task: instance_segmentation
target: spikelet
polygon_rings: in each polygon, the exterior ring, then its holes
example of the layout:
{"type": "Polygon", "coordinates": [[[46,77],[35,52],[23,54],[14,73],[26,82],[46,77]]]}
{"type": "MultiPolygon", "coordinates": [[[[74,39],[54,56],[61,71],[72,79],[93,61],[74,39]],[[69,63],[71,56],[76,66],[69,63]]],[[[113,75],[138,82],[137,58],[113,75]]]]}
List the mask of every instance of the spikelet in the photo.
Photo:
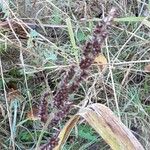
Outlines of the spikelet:
{"type": "Polygon", "coordinates": [[[49,92],[45,92],[42,97],[41,96],[39,108],[38,115],[42,122],[46,122],[47,120],[47,115],[48,117],[47,110],[48,104],[47,99],[50,94],[49,92]]]}

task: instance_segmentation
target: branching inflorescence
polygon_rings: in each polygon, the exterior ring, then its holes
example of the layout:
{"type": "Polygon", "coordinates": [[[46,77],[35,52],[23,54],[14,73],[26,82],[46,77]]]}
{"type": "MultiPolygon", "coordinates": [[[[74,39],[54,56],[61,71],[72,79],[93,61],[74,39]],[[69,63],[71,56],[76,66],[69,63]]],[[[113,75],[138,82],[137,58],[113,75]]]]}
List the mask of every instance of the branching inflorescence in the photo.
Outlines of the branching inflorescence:
{"type": "MultiPolygon", "coordinates": [[[[111,24],[111,22],[115,15],[115,11],[116,12],[114,8],[112,8],[108,16],[109,17],[104,18],[102,23],[101,24],[99,23],[95,28],[93,32],[92,38],[88,41],[85,44],[83,48],[83,57],[79,65],[78,73],[77,74],[75,69],[76,67],[75,65],[71,66],[70,70],[67,72],[66,73],[60,83],[60,85],[56,93],[53,98],[53,102],[54,108],[56,108],[58,111],[53,115],[55,116],[52,120],[50,124],[52,127],[56,126],[60,120],[61,120],[68,114],[70,109],[72,105],[73,104],[69,103],[69,94],[71,94],[77,90],[80,84],[88,75],[87,70],[88,72],[89,67],[93,64],[94,60],[101,52],[102,45],[104,42],[108,33],[108,28],[111,24]],[[72,80],[74,81],[70,82],[72,78],[72,80]]],[[[39,111],[39,115],[42,121],[46,119],[46,107],[47,103],[45,98],[46,94],[43,99],[42,98],[41,103],[39,111]]],[[[58,139],[56,135],[55,137],[51,138],[49,142],[40,149],[42,150],[50,150],[54,148],[58,143],[58,139]]]]}

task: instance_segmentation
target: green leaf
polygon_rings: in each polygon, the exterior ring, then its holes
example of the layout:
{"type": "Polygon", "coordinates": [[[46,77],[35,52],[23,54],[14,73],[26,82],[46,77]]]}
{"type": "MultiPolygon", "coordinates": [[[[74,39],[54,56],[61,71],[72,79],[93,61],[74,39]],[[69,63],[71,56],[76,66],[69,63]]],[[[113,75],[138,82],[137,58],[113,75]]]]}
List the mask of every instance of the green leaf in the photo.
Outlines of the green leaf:
{"type": "Polygon", "coordinates": [[[82,31],[78,31],[77,34],[77,40],[80,42],[84,42],[86,40],[86,36],[85,35],[82,31]]]}
{"type": "Polygon", "coordinates": [[[61,15],[57,9],[55,9],[54,12],[55,12],[53,16],[52,14],[52,20],[50,20],[50,23],[53,24],[57,24],[55,25],[61,24],[61,15]]]}
{"type": "Polygon", "coordinates": [[[30,36],[33,38],[37,37],[39,34],[36,30],[31,30],[30,32],[30,36]]]}
{"type": "Polygon", "coordinates": [[[46,51],[45,50],[44,55],[47,60],[50,60],[54,62],[57,60],[57,56],[53,51],[51,52],[46,51]]]}
{"type": "Polygon", "coordinates": [[[132,16],[130,17],[116,18],[114,18],[114,21],[119,22],[140,22],[144,20],[146,18],[144,17],[136,17],[132,16]]]}
{"type": "Polygon", "coordinates": [[[91,127],[89,126],[79,126],[78,130],[79,129],[78,135],[79,134],[80,137],[90,141],[95,140],[98,138],[96,137],[98,136],[94,135],[94,133],[91,127]]]}

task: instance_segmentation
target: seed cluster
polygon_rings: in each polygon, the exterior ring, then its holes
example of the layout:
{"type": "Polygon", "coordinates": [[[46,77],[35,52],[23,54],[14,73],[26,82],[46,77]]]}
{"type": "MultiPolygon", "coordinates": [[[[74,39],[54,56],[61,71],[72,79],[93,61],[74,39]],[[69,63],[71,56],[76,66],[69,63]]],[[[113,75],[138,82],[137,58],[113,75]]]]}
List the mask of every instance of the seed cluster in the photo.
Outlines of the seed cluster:
{"type": "Polygon", "coordinates": [[[79,75],[75,77],[73,82],[69,85],[69,94],[71,94],[77,90],[82,80],[83,81],[88,75],[88,74],[86,70],[80,70],[80,71],[79,75]]]}
{"type": "MultiPolygon", "coordinates": [[[[50,126],[51,128],[56,126],[58,123],[59,122],[65,117],[66,117],[67,113],[68,114],[71,107],[71,102],[70,104],[66,104],[62,109],[57,112],[56,112],[54,116],[55,116],[51,121],[50,126]]],[[[48,143],[43,146],[42,146],[41,150],[51,150],[56,146],[57,146],[59,141],[58,134],[58,132],[56,135],[52,137],[48,143]]]]}
{"type": "MultiPolygon", "coordinates": [[[[98,24],[95,28],[93,32],[93,36],[85,45],[82,49],[83,49],[83,59],[82,57],[80,64],[79,62],[79,67],[76,72],[75,67],[76,66],[71,66],[70,70],[67,72],[65,74],[63,78],[60,83],[60,85],[56,93],[53,98],[53,101],[54,107],[58,109],[59,110],[55,113],[54,117],[51,122],[50,125],[52,127],[56,126],[60,120],[61,121],[69,112],[72,104],[68,104],[68,100],[69,94],[71,94],[77,90],[79,86],[79,85],[88,75],[88,70],[94,61],[95,57],[97,57],[101,51],[101,48],[104,41],[107,35],[107,31],[109,26],[111,22],[114,17],[115,13],[115,9],[112,9],[109,14],[107,18],[104,19],[102,24],[98,24]]],[[[56,135],[55,139],[54,136],[47,144],[43,146],[41,150],[50,150],[54,148],[58,143],[58,139],[56,135]]],[[[44,111],[46,110],[43,105],[46,104],[48,104],[44,101],[40,104],[42,105],[44,109],[41,109],[41,117],[43,114],[43,119],[45,114],[44,111]]]]}
{"type": "Polygon", "coordinates": [[[58,108],[56,109],[60,109],[62,108],[63,110],[63,106],[64,108],[66,104],[64,103],[68,101],[69,92],[68,85],[69,82],[73,77],[75,73],[75,66],[72,65],[70,68],[71,69],[67,72],[65,72],[65,74],[62,80],[61,80],[59,89],[58,89],[56,94],[55,95],[53,99],[54,107],[58,108]]]}
{"type": "Polygon", "coordinates": [[[68,99],[68,88],[66,84],[63,85],[65,86],[62,86],[56,94],[53,99],[54,107],[55,105],[58,109],[62,109],[60,108],[64,107],[65,100],[66,102],[68,99]]]}
{"type": "Polygon", "coordinates": [[[49,92],[45,92],[43,96],[41,97],[40,102],[38,115],[40,118],[42,122],[46,122],[48,114],[47,115],[47,110],[48,104],[47,99],[50,94],[49,92]]]}
{"type": "Polygon", "coordinates": [[[57,112],[56,112],[54,116],[55,116],[52,120],[50,124],[51,127],[53,127],[57,125],[59,121],[60,122],[65,116],[66,118],[67,113],[68,114],[71,107],[71,103],[69,104],[65,104],[65,106],[57,112]]]}
{"type": "Polygon", "coordinates": [[[91,64],[92,64],[94,59],[92,58],[87,57],[83,59],[82,59],[79,65],[82,70],[84,69],[84,70],[89,68],[91,64]]]}

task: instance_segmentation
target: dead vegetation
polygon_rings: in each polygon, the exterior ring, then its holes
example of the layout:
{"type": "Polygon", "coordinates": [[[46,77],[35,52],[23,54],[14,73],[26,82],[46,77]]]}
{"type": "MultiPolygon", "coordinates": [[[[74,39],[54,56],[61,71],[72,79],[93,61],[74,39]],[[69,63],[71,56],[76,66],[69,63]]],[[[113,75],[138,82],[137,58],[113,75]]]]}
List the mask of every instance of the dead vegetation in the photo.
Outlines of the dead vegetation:
{"type": "Polygon", "coordinates": [[[90,149],[97,147],[97,149],[109,149],[109,145],[112,149],[144,149],[148,150],[150,146],[150,123],[149,116],[150,112],[149,85],[150,80],[149,73],[149,56],[150,24],[149,20],[150,8],[150,4],[146,1],[103,1],[99,0],[87,1],[54,0],[12,1],[0,0],[0,67],[1,71],[0,88],[0,149],[46,149],[43,145],[47,143],[47,150],[52,148],[59,149],[63,146],[64,150],[90,149]],[[117,11],[112,23],[107,20],[105,16],[114,16],[109,14],[113,5],[117,11]],[[109,27],[105,28],[108,22],[109,27]]]}

